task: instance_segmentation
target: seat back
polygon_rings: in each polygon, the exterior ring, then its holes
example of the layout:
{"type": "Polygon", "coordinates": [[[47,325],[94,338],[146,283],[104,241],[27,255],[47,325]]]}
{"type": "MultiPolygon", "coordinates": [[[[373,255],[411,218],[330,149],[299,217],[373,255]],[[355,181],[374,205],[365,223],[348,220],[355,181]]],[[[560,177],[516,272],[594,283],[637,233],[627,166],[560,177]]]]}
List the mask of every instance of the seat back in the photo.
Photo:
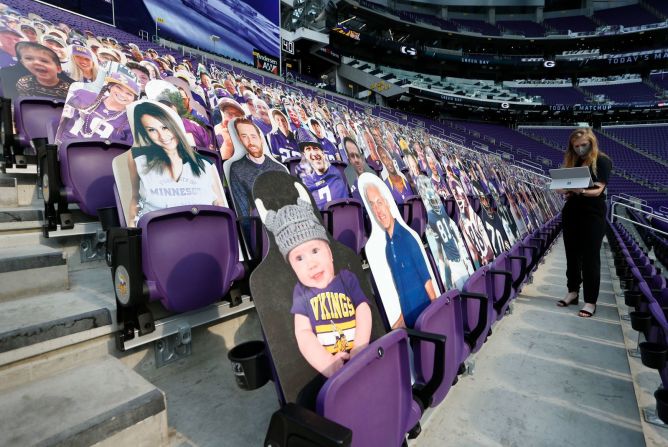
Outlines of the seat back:
{"type": "Polygon", "coordinates": [[[406,433],[414,422],[412,416],[414,402],[412,395],[408,337],[404,330],[395,330],[373,342],[350,361],[324,384],[317,397],[317,413],[350,429],[353,433],[352,447],[378,446],[401,446],[406,433]]]}
{"type": "Polygon", "coordinates": [[[365,228],[363,214],[363,203],[357,199],[337,199],[327,203],[324,209],[323,220],[325,227],[335,239],[345,245],[358,254],[361,252],[367,239],[365,233],[365,228]]]}
{"type": "Polygon", "coordinates": [[[131,147],[124,143],[95,140],[69,140],[62,143],[59,148],[59,153],[61,177],[66,192],[67,202],[72,203],[78,203],[81,210],[88,215],[97,216],[97,209],[104,207],[109,207],[115,205],[115,199],[113,190],[114,178],[112,165],[114,158],[126,152],[131,147]]]}
{"type": "MultiPolygon", "coordinates": [[[[483,266],[474,272],[467,281],[464,287],[464,291],[485,295],[489,298],[487,275],[488,266],[483,266]]],[[[480,302],[476,300],[467,300],[466,305],[462,306],[465,330],[471,331],[477,326],[480,313],[480,302]]],[[[497,316],[493,306],[493,300],[488,298],[487,305],[487,326],[483,332],[486,335],[497,316]]],[[[485,337],[484,335],[478,339],[472,352],[476,352],[482,347],[485,337]]]]}
{"type": "Polygon", "coordinates": [[[301,157],[292,157],[285,159],[283,163],[287,167],[290,174],[294,176],[298,176],[298,168],[301,162],[301,157]]]}
{"type": "Polygon", "coordinates": [[[416,195],[408,197],[405,199],[403,207],[403,215],[404,219],[415,232],[423,239],[427,224],[427,215],[425,207],[421,197],[416,195]]]}
{"type": "Polygon", "coordinates": [[[210,162],[215,165],[218,171],[219,175],[223,176],[223,162],[219,152],[217,150],[213,150],[205,148],[196,148],[198,153],[204,157],[210,162]]]}
{"type": "Polygon", "coordinates": [[[21,147],[26,148],[26,155],[35,155],[34,150],[30,145],[31,140],[35,138],[48,138],[48,127],[44,123],[50,123],[55,119],[60,119],[64,106],[64,102],[62,99],[42,97],[20,97],[15,101],[14,116],[17,140],[21,147]]]}
{"type": "MultiPolygon", "coordinates": [[[[423,332],[438,333],[446,336],[445,373],[441,385],[433,395],[433,402],[434,406],[444,399],[457,375],[459,366],[469,353],[465,341],[462,320],[462,309],[458,290],[454,289],[445,293],[435,300],[422,312],[415,325],[415,329],[423,332]]],[[[418,342],[417,346],[414,346],[414,360],[416,367],[416,377],[419,382],[426,383],[431,379],[434,367],[434,345],[430,343],[418,342]]]]}
{"type": "Polygon", "coordinates": [[[236,217],[233,211],[226,208],[209,205],[195,205],[169,208],[148,213],[139,220],[138,227],[142,229],[142,265],[151,300],[159,299],[166,309],[176,312],[184,312],[203,307],[220,299],[228,293],[231,283],[243,276],[244,270],[238,259],[238,243],[236,227],[236,217]]]}

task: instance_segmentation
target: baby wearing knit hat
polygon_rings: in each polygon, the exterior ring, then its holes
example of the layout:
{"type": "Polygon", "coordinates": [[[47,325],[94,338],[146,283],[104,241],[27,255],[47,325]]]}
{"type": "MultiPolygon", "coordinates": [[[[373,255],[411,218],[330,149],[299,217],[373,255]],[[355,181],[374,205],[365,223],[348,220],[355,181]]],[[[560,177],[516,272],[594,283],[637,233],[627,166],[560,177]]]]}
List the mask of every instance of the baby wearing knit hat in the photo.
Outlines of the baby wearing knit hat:
{"type": "Polygon", "coordinates": [[[369,344],[371,329],[371,309],[355,274],[344,269],[335,274],[334,260],[326,230],[315,215],[308,193],[301,184],[294,183],[301,196],[295,204],[285,205],[277,211],[265,209],[260,199],[256,199],[256,205],[266,227],[275,237],[276,244],[283,257],[292,268],[299,281],[294,288],[291,312],[294,316],[295,337],[300,351],[309,364],[325,377],[329,377],[359,350],[369,344]]]}

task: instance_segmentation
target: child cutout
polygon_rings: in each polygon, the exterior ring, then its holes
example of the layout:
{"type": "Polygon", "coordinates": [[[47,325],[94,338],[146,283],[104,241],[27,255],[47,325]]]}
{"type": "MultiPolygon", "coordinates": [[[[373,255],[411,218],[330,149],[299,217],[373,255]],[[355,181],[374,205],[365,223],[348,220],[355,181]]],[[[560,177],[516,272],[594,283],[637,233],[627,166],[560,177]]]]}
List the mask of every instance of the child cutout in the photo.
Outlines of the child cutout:
{"type": "Polygon", "coordinates": [[[294,287],[291,312],[294,316],[294,331],[299,351],[311,366],[324,376],[329,377],[369,343],[372,325],[371,308],[355,274],[345,269],[335,272],[334,261],[327,232],[314,213],[308,193],[302,185],[294,183],[299,195],[296,204],[288,204],[276,211],[266,209],[261,199],[255,200],[258,211],[268,230],[273,233],[279,250],[284,259],[292,268],[299,281],[294,287]]]}

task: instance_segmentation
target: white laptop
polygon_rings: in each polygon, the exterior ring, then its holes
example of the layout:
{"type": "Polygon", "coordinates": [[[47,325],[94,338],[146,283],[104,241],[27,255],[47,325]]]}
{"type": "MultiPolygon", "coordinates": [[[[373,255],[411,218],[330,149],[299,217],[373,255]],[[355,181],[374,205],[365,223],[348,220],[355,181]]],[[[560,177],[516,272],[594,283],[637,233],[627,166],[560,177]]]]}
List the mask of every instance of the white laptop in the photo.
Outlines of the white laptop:
{"type": "Polygon", "coordinates": [[[578,189],[593,186],[593,182],[589,171],[589,167],[584,166],[582,167],[551,169],[549,170],[552,181],[551,180],[550,189],[578,189]]]}

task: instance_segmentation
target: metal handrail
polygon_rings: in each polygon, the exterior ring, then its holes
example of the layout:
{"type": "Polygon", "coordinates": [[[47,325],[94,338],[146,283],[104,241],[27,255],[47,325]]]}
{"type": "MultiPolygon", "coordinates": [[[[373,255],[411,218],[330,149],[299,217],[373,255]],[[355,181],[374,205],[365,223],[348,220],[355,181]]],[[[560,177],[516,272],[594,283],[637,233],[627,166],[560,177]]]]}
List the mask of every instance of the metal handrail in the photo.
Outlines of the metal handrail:
{"type": "Polygon", "coordinates": [[[647,204],[647,200],[643,199],[624,193],[619,193],[618,196],[624,198],[625,198],[631,201],[636,202],[643,204],[647,204]]]}
{"type": "Polygon", "coordinates": [[[663,231],[653,227],[649,225],[644,224],[628,218],[619,214],[615,214],[615,208],[619,206],[626,208],[633,209],[633,210],[650,216],[654,218],[658,217],[659,219],[664,220],[661,216],[659,216],[652,211],[646,211],[627,204],[622,202],[612,202],[611,206],[610,221],[612,223],[615,217],[620,220],[623,220],[650,230],[654,232],[662,234],[668,237],[668,232],[663,231]]]}

